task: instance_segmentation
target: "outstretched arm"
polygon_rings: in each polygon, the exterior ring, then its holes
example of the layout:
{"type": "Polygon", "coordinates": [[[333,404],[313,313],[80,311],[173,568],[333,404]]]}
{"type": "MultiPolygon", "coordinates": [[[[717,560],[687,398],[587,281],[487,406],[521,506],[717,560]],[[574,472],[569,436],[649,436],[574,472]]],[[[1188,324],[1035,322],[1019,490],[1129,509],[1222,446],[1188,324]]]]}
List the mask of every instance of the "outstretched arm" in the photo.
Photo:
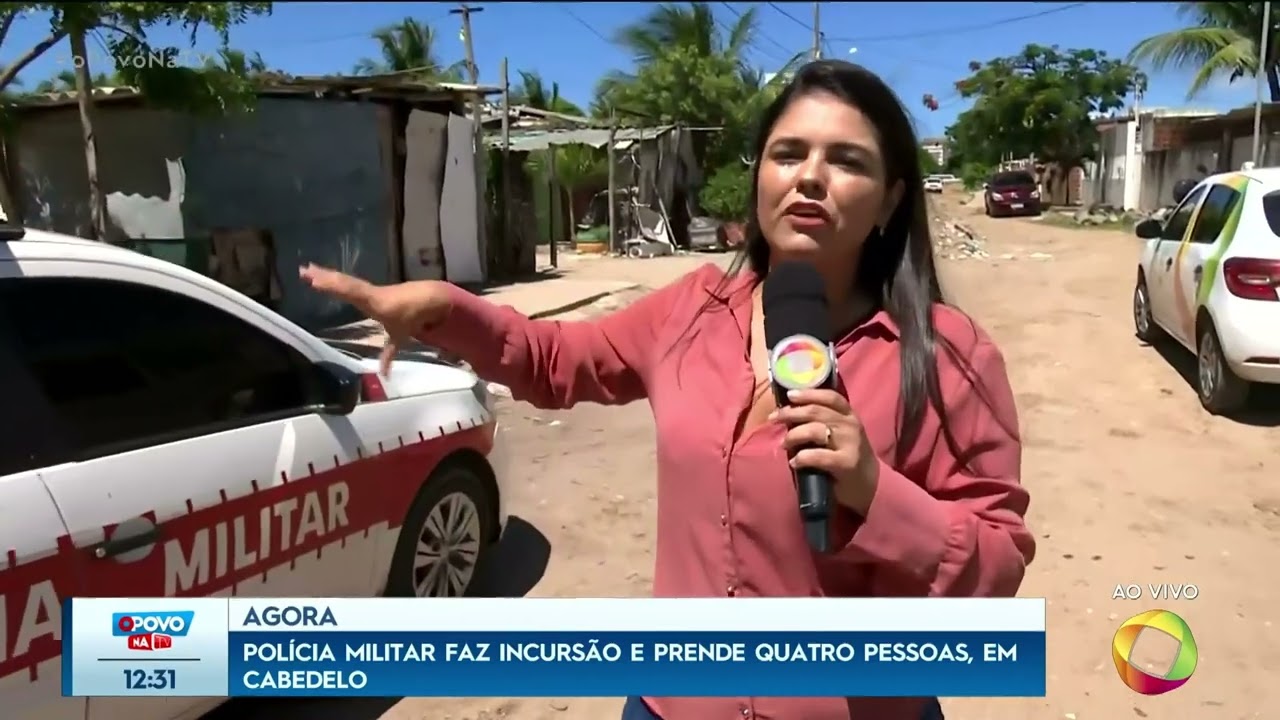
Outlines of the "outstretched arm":
{"type": "Polygon", "coordinates": [[[585,401],[603,404],[625,404],[645,397],[650,367],[660,351],[656,346],[657,333],[675,309],[697,299],[709,273],[719,271],[708,265],[612,314],[590,321],[532,320],[509,307],[500,307],[454,286],[448,288],[452,308],[444,321],[417,334],[419,340],[454,353],[467,360],[481,377],[509,386],[514,397],[542,408],[560,409],[585,401]]]}

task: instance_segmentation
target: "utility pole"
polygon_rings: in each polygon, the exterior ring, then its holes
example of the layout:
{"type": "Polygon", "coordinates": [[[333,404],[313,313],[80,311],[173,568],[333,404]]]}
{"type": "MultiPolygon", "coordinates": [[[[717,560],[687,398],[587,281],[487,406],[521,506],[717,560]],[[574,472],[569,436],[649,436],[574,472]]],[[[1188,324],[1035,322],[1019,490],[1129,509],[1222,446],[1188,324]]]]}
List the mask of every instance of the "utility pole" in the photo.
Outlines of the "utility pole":
{"type": "Polygon", "coordinates": [[[1258,66],[1256,74],[1256,90],[1253,132],[1252,161],[1255,166],[1262,165],[1262,116],[1263,100],[1269,65],[1269,49],[1271,17],[1271,2],[1263,2],[1263,17],[1258,66]]]}
{"type": "Polygon", "coordinates": [[[822,34],[820,28],[820,2],[815,1],[813,4],[813,47],[812,52],[814,61],[821,58],[821,44],[822,34]]]}
{"type": "Polygon", "coordinates": [[[499,204],[501,230],[497,235],[502,245],[500,251],[492,254],[500,259],[498,272],[509,272],[513,275],[518,274],[523,262],[523,248],[515,245],[512,240],[510,213],[511,194],[510,161],[510,88],[508,70],[508,59],[504,56],[501,62],[502,100],[502,156],[500,197],[499,204]]]}
{"type": "MultiPolygon", "coordinates": [[[[482,272],[487,278],[489,270],[489,251],[485,228],[486,211],[485,188],[485,150],[482,125],[483,105],[483,94],[476,92],[473,99],[474,161],[476,180],[476,226],[482,272]]],[[[465,57],[470,81],[473,86],[478,86],[479,81],[478,67],[475,61],[471,22],[471,13],[483,12],[483,8],[473,7],[461,2],[458,8],[450,9],[450,14],[461,16],[465,57]]]]}
{"type": "Polygon", "coordinates": [[[464,3],[460,3],[458,8],[449,10],[450,14],[461,16],[465,54],[465,58],[472,85],[478,83],[478,68],[475,62],[471,26],[471,13],[483,12],[483,8],[469,6],[464,3]]]}
{"type": "Polygon", "coordinates": [[[616,170],[617,164],[615,147],[616,143],[617,121],[615,109],[611,108],[607,155],[608,171],[608,214],[609,236],[609,253],[616,253],[618,249],[617,207],[616,202],[617,185],[616,170]]]}

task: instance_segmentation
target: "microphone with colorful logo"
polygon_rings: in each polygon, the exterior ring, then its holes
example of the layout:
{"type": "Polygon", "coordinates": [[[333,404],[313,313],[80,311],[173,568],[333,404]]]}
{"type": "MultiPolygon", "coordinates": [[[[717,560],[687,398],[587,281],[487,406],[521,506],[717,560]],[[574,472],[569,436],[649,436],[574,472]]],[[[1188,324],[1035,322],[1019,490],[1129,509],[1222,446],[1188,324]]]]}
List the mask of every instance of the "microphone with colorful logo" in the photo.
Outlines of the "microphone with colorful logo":
{"type": "MultiPolygon", "coordinates": [[[[764,282],[762,297],[765,340],[770,350],[768,370],[779,407],[790,404],[787,391],[836,387],[834,348],[830,341],[830,322],[822,278],[812,264],[798,262],[783,262],[771,268],[764,282]]],[[[832,514],[832,478],[826,472],[798,467],[794,472],[801,516],[809,546],[819,552],[828,552],[830,541],[830,518],[832,514]]]]}

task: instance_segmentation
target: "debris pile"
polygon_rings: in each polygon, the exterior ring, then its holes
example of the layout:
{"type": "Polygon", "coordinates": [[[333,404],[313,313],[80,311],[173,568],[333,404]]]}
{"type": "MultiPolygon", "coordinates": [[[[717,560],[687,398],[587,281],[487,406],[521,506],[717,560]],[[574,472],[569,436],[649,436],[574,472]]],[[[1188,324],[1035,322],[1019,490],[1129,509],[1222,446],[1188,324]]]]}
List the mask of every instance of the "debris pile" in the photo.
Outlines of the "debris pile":
{"type": "Polygon", "coordinates": [[[1081,207],[1071,216],[1075,224],[1087,226],[1131,225],[1147,217],[1146,214],[1135,211],[1116,208],[1108,205],[1095,204],[1081,207]]]}
{"type": "Polygon", "coordinates": [[[956,260],[989,258],[989,254],[985,248],[986,240],[968,227],[945,216],[935,208],[931,215],[932,222],[931,233],[937,257],[956,260]]]}

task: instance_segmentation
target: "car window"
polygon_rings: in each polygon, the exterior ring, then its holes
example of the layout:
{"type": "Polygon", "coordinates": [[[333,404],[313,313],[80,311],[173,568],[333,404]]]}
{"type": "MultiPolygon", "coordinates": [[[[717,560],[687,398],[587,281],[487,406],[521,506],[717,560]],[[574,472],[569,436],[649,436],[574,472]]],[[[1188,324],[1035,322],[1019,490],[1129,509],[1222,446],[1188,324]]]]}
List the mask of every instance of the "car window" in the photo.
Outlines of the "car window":
{"type": "Polygon", "coordinates": [[[1211,244],[1216,241],[1223,229],[1231,212],[1240,198],[1240,193],[1225,185],[1214,185],[1209,191],[1196,218],[1195,225],[1192,231],[1191,242],[1211,244]]]}
{"type": "Polygon", "coordinates": [[[1271,231],[1275,236],[1280,237],[1280,191],[1272,191],[1262,196],[1262,205],[1265,218],[1271,231]]]}
{"type": "Polygon", "coordinates": [[[1181,241],[1190,220],[1192,214],[1200,198],[1204,195],[1206,188],[1202,186],[1192,191],[1175,210],[1170,216],[1163,228],[1159,239],[1164,240],[1181,241]]]}
{"type": "Polygon", "coordinates": [[[19,355],[7,320],[6,305],[0,305],[0,392],[3,421],[0,425],[0,476],[26,471],[59,462],[69,449],[66,432],[56,412],[19,355]]]}
{"type": "Polygon", "coordinates": [[[10,345],[21,365],[37,385],[63,425],[79,460],[306,412],[311,365],[293,348],[237,317],[193,298],[141,284],[85,278],[15,278],[0,280],[0,307],[6,309],[10,345]]]}

